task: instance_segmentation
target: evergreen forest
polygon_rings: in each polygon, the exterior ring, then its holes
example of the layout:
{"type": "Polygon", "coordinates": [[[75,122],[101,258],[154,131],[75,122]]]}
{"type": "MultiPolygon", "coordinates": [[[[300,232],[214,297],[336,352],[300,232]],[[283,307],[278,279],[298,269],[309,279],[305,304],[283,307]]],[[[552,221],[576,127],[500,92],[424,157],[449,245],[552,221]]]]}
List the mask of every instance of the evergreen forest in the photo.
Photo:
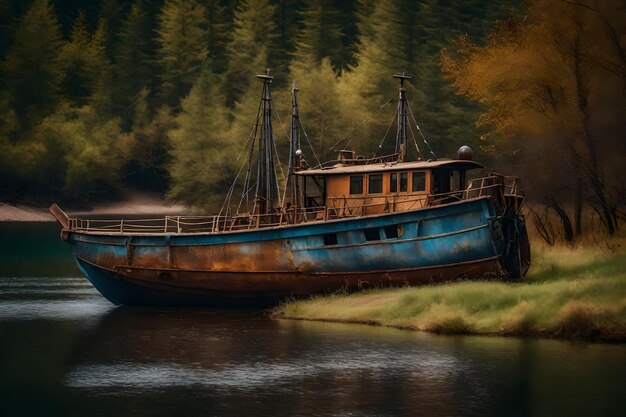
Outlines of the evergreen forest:
{"type": "MultiPolygon", "coordinates": [[[[220,205],[241,162],[239,155],[255,123],[262,85],[256,77],[270,67],[275,108],[274,132],[282,161],[287,161],[290,102],[293,82],[299,90],[300,117],[307,133],[304,152],[309,162],[337,158],[333,146],[342,139],[360,154],[371,157],[378,149],[394,117],[398,83],[391,75],[404,72],[412,77],[407,88],[412,115],[437,157],[454,157],[460,145],[471,145],[478,160],[505,173],[520,175],[531,198],[560,219],[559,231],[543,230],[571,241],[581,231],[585,206],[604,229],[613,234],[623,219],[626,194],[622,164],[626,153],[626,6],[622,0],[290,0],[4,0],[0,2],[0,202],[42,204],[55,201],[79,207],[114,198],[124,189],[148,190],[209,211],[220,205]]],[[[411,158],[431,158],[423,148],[411,158]]]]}

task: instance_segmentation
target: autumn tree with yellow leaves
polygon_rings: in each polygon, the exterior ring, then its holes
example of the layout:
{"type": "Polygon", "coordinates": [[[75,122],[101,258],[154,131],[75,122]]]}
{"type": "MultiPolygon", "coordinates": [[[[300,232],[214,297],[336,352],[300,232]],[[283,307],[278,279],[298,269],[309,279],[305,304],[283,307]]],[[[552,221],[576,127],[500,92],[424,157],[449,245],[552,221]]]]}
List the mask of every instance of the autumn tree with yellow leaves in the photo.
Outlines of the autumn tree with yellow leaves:
{"type": "Polygon", "coordinates": [[[501,21],[484,46],[475,46],[466,36],[459,39],[455,49],[441,54],[444,73],[454,84],[458,93],[483,105],[485,110],[476,123],[485,130],[485,142],[497,148],[502,163],[514,163],[532,187],[532,191],[543,196],[544,201],[561,217],[565,239],[571,240],[581,232],[582,206],[586,200],[597,214],[609,235],[616,231],[625,195],[620,157],[626,149],[624,134],[626,126],[626,52],[625,48],[626,12],[622,2],[609,0],[599,1],[531,0],[523,17],[501,21]]]}

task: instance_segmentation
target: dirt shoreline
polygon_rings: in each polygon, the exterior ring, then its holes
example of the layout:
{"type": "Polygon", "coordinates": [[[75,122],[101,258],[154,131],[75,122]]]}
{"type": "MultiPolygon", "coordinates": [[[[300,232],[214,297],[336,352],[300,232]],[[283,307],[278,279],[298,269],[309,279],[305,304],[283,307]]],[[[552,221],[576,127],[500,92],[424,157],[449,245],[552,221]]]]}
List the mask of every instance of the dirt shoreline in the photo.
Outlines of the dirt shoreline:
{"type": "MultiPolygon", "coordinates": [[[[76,210],[68,209],[66,211],[69,216],[80,216],[84,217],[118,215],[122,216],[135,215],[171,215],[194,214],[191,208],[181,204],[174,204],[166,202],[161,196],[148,194],[135,194],[121,201],[107,202],[100,204],[95,208],[88,210],[76,210]]],[[[47,207],[41,207],[26,205],[16,205],[0,202],[0,221],[7,222],[51,222],[56,221],[48,211],[47,207]]]]}

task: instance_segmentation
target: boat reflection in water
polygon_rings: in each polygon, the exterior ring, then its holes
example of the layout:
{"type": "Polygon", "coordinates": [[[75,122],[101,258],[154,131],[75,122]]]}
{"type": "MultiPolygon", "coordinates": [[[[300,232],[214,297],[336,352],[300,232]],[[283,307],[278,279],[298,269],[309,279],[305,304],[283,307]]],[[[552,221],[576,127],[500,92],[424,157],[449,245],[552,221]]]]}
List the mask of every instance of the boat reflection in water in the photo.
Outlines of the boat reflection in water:
{"type": "Polygon", "coordinates": [[[263,80],[262,97],[254,133],[248,143],[248,156],[217,215],[206,217],[170,217],[140,220],[102,220],[70,218],[55,204],[50,209],[62,226],[62,238],[70,244],[81,271],[106,298],[116,305],[198,305],[239,308],[263,307],[274,304],[287,297],[331,292],[341,288],[354,289],[363,287],[414,284],[491,275],[521,279],[530,264],[530,250],[521,208],[524,200],[516,179],[492,173],[475,175],[483,166],[472,160],[472,150],[463,146],[455,160],[422,159],[421,155],[410,155],[410,113],[404,83],[409,77],[398,74],[400,82],[395,149],[391,155],[366,158],[349,149],[340,150],[339,159],[309,168],[300,145],[299,133],[301,127],[296,88],[292,89],[292,123],[288,172],[284,189],[280,191],[275,168],[276,157],[271,115],[274,110],[270,88],[272,79],[269,73],[258,77],[263,80]],[[233,198],[237,189],[242,190],[240,199],[233,198]]]}
{"type": "Polygon", "coordinates": [[[72,394],[88,401],[81,405],[86,411],[104,407],[108,414],[125,415],[131,410],[192,415],[295,415],[540,415],[600,415],[616,408],[610,401],[594,405],[593,398],[619,398],[619,364],[624,362],[623,347],[610,345],[575,346],[566,342],[522,339],[432,335],[370,326],[269,320],[259,313],[233,313],[184,310],[147,310],[122,307],[109,313],[75,345],[74,352],[62,382],[72,394]],[[121,395],[125,399],[109,405],[111,395],[121,395]]]}
{"type": "MultiPolygon", "coordinates": [[[[427,401],[430,409],[444,415],[456,409],[449,401],[449,390],[456,377],[468,371],[467,365],[447,352],[438,350],[435,346],[418,346],[414,334],[390,329],[373,329],[363,326],[350,326],[350,332],[345,332],[346,326],[268,320],[258,313],[227,313],[185,310],[151,311],[122,308],[109,313],[92,333],[76,346],[73,364],[64,377],[64,384],[73,390],[95,392],[127,392],[131,403],[135,396],[168,397],[171,407],[175,407],[174,393],[192,390],[205,399],[202,407],[208,414],[233,415],[233,404],[249,407],[255,404],[264,404],[268,413],[281,412],[285,415],[305,415],[313,410],[317,413],[354,412],[369,407],[386,411],[414,409],[416,404],[427,401]]],[[[189,410],[190,402],[181,401],[181,408],[189,410]]],[[[467,395],[471,395],[472,387],[466,385],[467,395]]]]}
{"type": "Polygon", "coordinates": [[[257,312],[209,311],[202,309],[168,309],[115,307],[102,298],[87,282],[72,278],[0,278],[0,394],[3,416],[178,416],[319,415],[434,416],[583,415],[604,416],[621,415],[626,359],[623,346],[490,337],[440,336],[373,326],[272,320],[257,312]]]}

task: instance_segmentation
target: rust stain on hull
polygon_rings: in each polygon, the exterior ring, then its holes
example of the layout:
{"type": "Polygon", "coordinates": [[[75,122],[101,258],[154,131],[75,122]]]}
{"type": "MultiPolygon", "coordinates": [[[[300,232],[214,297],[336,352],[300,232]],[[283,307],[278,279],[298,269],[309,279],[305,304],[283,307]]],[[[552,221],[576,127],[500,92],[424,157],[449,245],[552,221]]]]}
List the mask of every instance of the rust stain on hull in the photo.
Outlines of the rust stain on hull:
{"type": "Polygon", "coordinates": [[[257,295],[261,298],[268,295],[279,298],[329,293],[343,288],[355,290],[367,287],[413,285],[447,281],[462,278],[473,278],[500,273],[497,257],[458,265],[452,265],[388,272],[373,271],[369,272],[315,273],[301,273],[297,271],[283,272],[252,272],[230,271],[192,270],[119,266],[110,269],[99,267],[84,260],[79,260],[110,275],[112,280],[118,280],[137,287],[165,293],[174,292],[201,295],[205,293],[232,294],[244,293],[252,296],[257,295]]]}

